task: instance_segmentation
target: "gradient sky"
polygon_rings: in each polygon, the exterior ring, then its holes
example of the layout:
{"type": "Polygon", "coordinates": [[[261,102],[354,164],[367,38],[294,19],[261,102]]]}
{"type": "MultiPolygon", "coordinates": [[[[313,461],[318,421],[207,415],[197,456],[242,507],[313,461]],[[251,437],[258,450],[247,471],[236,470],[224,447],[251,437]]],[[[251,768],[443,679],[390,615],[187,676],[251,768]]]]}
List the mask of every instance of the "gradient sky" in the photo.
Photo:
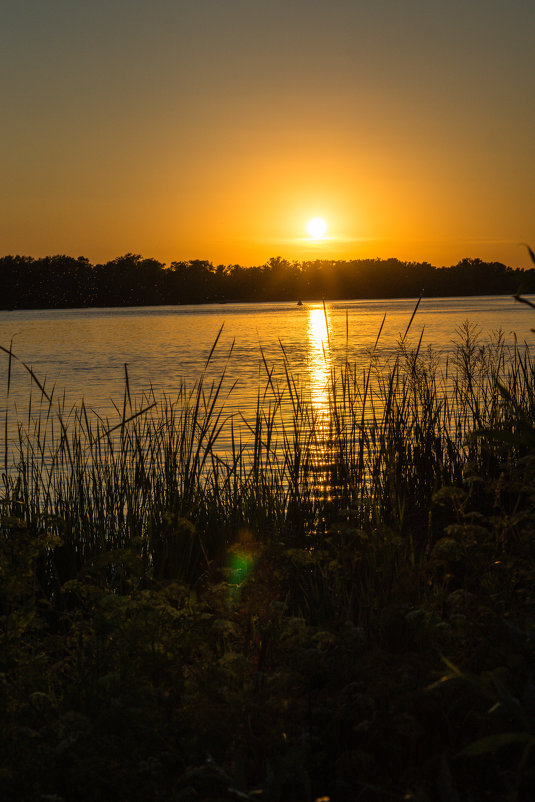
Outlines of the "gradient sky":
{"type": "Polygon", "coordinates": [[[496,259],[516,267],[530,264],[521,242],[535,243],[535,3],[528,0],[127,0],[3,0],[0,7],[2,128],[3,155],[0,188],[0,252],[41,256],[60,252],[104,262],[128,251],[164,260],[202,258],[218,263],[260,264],[275,254],[292,259],[390,257],[450,265],[465,257],[496,259]],[[317,214],[329,222],[328,239],[315,244],[307,240],[306,221],[317,214]]]}

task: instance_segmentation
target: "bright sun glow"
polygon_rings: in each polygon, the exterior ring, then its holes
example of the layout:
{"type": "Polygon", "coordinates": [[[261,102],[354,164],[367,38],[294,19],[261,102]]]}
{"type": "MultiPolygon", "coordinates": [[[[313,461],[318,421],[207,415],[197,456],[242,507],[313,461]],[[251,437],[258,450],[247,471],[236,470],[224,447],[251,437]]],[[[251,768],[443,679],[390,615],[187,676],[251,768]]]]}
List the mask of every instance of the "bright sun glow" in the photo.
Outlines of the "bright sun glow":
{"type": "Polygon", "coordinates": [[[327,231],[328,226],[324,219],[319,217],[315,217],[308,221],[306,228],[310,237],[315,239],[319,239],[323,238],[327,231]]]}

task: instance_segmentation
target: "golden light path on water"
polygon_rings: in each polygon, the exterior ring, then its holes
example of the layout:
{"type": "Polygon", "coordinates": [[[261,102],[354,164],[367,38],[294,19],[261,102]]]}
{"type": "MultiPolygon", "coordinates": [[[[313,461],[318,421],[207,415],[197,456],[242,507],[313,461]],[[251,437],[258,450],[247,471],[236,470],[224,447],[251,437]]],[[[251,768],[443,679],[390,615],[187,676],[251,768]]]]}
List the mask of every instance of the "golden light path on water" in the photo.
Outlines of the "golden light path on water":
{"type": "Polygon", "coordinates": [[[331,490],[329,476],[329,458],[331,438],[331,417],[329,388],[331,381],[332,360],[331,355],[327,312],[322,306],[309,308],[308,331],[308,351],[309,385],[310,400],[313,414],[313,436],[311,440],[311,454],[315,467],[316,492],[321,496],[328,498],[331,490]]]}
{"type": "Polygon", "coordinates": [[[329,396],[328,387],[330,378],[331,360],[329,342],[328,324],[323,307],[311,307],[309,311],[308,330],[309,347],[308,352],[310,391],[310,395],[313,408],[317,415],[318,421],[325,425],[329,416],[329,396]]]}

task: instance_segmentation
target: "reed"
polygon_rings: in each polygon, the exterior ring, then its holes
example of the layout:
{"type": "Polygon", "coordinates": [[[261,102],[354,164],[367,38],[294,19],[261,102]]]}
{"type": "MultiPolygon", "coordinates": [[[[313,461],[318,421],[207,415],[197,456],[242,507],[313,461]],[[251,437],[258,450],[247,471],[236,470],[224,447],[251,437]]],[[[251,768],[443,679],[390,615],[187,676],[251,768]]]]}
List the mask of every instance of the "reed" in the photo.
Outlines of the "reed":
{"type": "MultiPolygon", "coordinates": [[[[533,798],[535,774],[528,758],[533,745],[534,645],[534,545],[535,362],[529,349],[517,342],[508,347],[500,333],[485,343],[473,327],[465,326],[448,354],[432,353],[406,336],[384,357],[375,343],[364,366],[351,360],[349,349],[340,364],[324,353],[327,388],[320,403],[300,380],[285,349],[280,373],[263,357],[255,411],[250,416],[236,412],[227,367],[211,380],[216,341],[198,383],[180,386],[176,397],[134,396],[125,368],[124,393],[111,420],[102,420],[82,404],[71,408],[27,366],[32,388],[24,418],[6,420],[0,526],[0,681],[2,708],[0,786],[9,799],[258,799],[336,799],[533,798]]],[[[7,409],[9,414],[14,352],[7,350],[7,409]]]]}
{"type": "MultiPolygon", "coordinates": [[[[100,555],[137,545],[148,577],[178,577],[192,583],[219,562],[245,529],[254,541],[308,548],[340,524],[371,533],[389,529],[392,542],[401,542],[413,561],[422,559],[428,544],[428,524],[433,495],[440,487],[461,482],[468,464],[475,474],[500,470],[500,454],[469,435],[478,430],[517,427],[520,413],[532,419],[535,409],[535,367],[530,350],[518,343],[506,347],[501,335],[484,344],[471,326],[464,327],[451,353],[444,357],[408,343],[407,331],[390,359],[380,357],[374,347],[364,369],[349,360],[330,368],[326,409],[315,409],[306,387],[299,384],[283,346],[283,373],[277,377],[262,353],[264,376],[252,421],[231,410],[232,390],[225,390],[226,367],[216,382],[206,377],[217,342],[207,360],[205,373],[191,389],[182,384],[176,397],[132,397],[126,370],[123,403],[117,406],[116,421],[101,420],[83,405],[67,409],[27,366],[33,383],[26,419],[18,422],[17,439],[4,447],[4,504],[34,532],[46,531],[59,537],[62,545],[52,551],[42,579],[47,597],[100,555]]],[[[10,346],[7,350],[9,373],[15,356],[10,346]]]]}

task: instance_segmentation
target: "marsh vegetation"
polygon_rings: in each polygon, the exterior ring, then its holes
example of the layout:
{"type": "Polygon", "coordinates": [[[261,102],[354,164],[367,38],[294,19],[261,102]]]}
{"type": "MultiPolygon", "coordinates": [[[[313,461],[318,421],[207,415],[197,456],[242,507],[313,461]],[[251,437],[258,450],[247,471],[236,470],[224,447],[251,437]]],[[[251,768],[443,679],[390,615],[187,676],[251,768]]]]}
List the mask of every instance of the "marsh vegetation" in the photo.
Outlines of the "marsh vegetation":
{"type": "MultiPolygon", "coordinates": [[[[446,362],[402,338],[387,363],[372,349],[364,371],[350,361],[329,368],[321,404],[296,382],[289,359],[279,380],[267,363],[254,417],[228,412],[224,381],[203,377],[173,398],[133,398],[127,378],[116,421],[102,421],[82,405],[65,409],[27,366],[35,390],[27,418],[19,421],[16,443],[5,435],[1,525],[2,748],[0,783],[7,798],[35,800],[247,800],[411,800],[531,799],[535,791],[532,748],[535,743],[534,558],[535,362],[529,347],[479,341],[475,330],[467,324],[446,362]]],[[[7,371],[17,357],[7,348],[7,371]]]]}

